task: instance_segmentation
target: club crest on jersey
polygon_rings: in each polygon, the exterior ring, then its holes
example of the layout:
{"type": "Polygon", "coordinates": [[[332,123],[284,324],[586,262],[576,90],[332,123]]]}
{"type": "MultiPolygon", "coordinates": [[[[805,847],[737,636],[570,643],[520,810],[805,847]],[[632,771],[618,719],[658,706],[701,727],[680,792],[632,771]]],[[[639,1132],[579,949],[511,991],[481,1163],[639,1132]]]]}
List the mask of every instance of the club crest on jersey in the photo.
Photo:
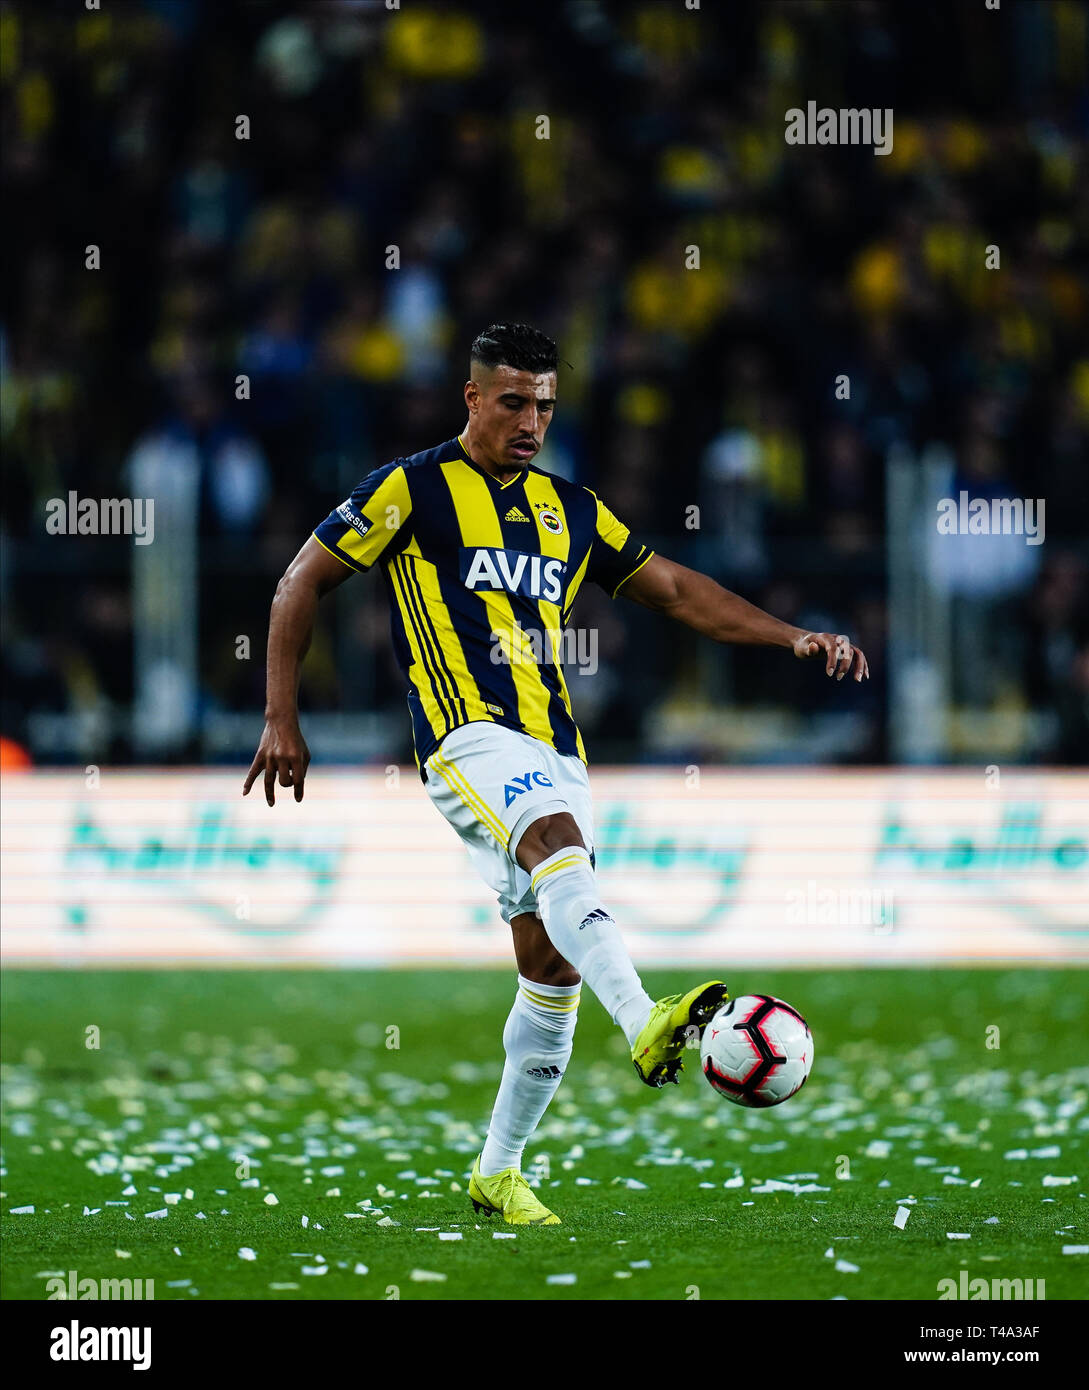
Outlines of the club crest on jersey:
{"type": "Polygon", "coordinates": [[[561,599],[566,564],[560,559],[495,547],[462,548],[460,554],[460,576],[466,588],[474,591],[479,589],[502,590],[533,599],[556,603],[561,599]]]}
{"type": "Polygon", "coordinates": [[[554,535],[561,535],[564,531],[563,522],[555,510],[548,507],[538,508],[538,519],[541,525],[550,533],[554,535]]]}
{"type": "Polygon", "coordinates": [[[372,522],[356,511],[349,499],[336,508],[336,513],[345,522],[358,532],[359,536],[365,536],[372,526],[372,522]]]}
{"type": "Polygon", "coordinates": [[[510,806],[517,796],[531,790],[532,785],[551,788],[554,784],[542,773],[536,771],[513,777],[504,787],[505,803],[506,809],[510,806]]]}

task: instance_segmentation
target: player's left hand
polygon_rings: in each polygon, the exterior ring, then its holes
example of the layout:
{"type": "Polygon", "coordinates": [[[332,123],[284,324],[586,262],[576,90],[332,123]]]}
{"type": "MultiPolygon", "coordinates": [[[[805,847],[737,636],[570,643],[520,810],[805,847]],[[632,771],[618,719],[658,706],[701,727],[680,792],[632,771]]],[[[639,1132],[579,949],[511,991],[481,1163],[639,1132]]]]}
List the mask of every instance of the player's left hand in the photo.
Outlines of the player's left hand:
{"type": "Polygon", "coordinates": [[[793,642],[793,653],[800,659],[824,656],[826,660],[826,673],[830,678],[834,673],[837,680],[841,680],[853,670],[855,680],[860,681],[869,676],[868,662],[861,649],[853,646],[848,637],[841,634],[817,633],[809,632],[802,635],[793,642]]]}

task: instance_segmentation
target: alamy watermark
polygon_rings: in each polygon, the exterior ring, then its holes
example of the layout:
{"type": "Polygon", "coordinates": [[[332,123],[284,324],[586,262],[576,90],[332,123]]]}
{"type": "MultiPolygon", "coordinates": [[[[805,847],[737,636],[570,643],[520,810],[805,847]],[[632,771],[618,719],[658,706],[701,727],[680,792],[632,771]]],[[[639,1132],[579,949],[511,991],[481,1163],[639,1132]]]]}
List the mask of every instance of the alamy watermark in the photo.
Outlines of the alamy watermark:
{"type": "Polygon", "coordinates": [[[80,1277],[76,1270],[69,1270],[66,1277],[60,1274],[54,1275],[46,1281],[47,1300],[153,1301],[155,1297],[154,1290],[154,1279],[131,1279],[80,1277]]]}
{"type": "Polygon", "coordinates": [[[807,102],[805,110],[797,107],[788,109],[785,114],[786,127],[784,138],[787,144],[832,145],[873,145],[875,156],[888,156],[893,150],[893,110],[889,108],[819,108],[813,100],[807,102]]]}
{"type": "Polygon", "coordinates": [[[937,503],[937,532],[942,535],[1023,535],[1028,545],[1041,545],[1045,538],[1045,499],[999,498],[971,498],[966,490],[961,490],[956,498],[942,498],[937,503]]]}
{"type": "Polygon", "coordinates": [[[970,1278],[967,1270],[960,1270],[959,1279],[948,1277],[937,1282],[938,1300],[1008,1300],[1045,1301],[1045,1279],[1011,1279],[995,1277],[988,1279],[981,1277],[970,1278]]]}
{"type": "Polygon", "coordinates": [[[594,675],[598,668],[598,632],[596,628],[543,629],[523,629],[516,622],[510,631],[491,631],[490,661],[495,665],[539,665],[574,666],[581,675],[594,675]]]}
{"type": "Polygon", "coordinates": [[[787,922],[792,925],[819,926],[823,925],[868,926],[883,934],[891,932],[895,921],[894,899],[891,889],[865,886],[832,888],[819,886],[816,880],[809,879],[804,890],[792,890],[787,893],[787,922]]]}
{"type": "Polygon", "coordinates": [[[72,489],[65,498],[52,498],[47,501],[45,528],[49,535],[132,535],[136,545],[148,545],[154,540],[154,498],[82,498],[72,489]]]}
{"type": "Polygon", "coordinates": [[[54,1327],[51,1332],[50,1358],[56,1361],[109,1361],[132,1362],[132,1370],[148,1370],[151,1364],[151,1327],[81,1327],[77,1320],[73,1320],[66,1326],[54,1327]]]}

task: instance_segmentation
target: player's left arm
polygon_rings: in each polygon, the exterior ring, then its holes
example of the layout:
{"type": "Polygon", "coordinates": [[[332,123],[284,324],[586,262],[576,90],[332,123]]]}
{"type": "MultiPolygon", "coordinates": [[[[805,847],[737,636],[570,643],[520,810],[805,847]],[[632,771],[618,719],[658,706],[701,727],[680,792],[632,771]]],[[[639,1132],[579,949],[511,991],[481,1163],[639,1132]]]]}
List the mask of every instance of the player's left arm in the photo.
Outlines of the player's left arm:
{"type": "Polygon", "coordinates": [[[713,640],[724,643],[778,646],[791,649],[797,658],[825,657],[827,674],[841,680],[852,671],[857,682],[869,676],[867,657],[845,635],[813,632],[783,622],[726,589],[706,575],[655,554],[622,584],[619,593],[654,611],[661,612],[713,640]]]}

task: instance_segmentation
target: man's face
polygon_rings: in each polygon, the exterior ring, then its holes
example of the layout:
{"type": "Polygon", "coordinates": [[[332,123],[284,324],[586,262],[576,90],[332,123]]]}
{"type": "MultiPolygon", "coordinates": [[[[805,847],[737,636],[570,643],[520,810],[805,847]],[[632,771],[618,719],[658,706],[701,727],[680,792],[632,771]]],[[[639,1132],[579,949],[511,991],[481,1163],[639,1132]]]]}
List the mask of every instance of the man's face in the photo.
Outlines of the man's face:
{"type": "Polygon", "coordinates": [[[555,406],[556,372],[538,373],[518,370],[505,365],[490,368],[475,362],[472,366],[473,378],[465,385],[465,396],[473,428],[474,445],[493,465],[506,470],[520,470],[541,448],[555,406]]]}

